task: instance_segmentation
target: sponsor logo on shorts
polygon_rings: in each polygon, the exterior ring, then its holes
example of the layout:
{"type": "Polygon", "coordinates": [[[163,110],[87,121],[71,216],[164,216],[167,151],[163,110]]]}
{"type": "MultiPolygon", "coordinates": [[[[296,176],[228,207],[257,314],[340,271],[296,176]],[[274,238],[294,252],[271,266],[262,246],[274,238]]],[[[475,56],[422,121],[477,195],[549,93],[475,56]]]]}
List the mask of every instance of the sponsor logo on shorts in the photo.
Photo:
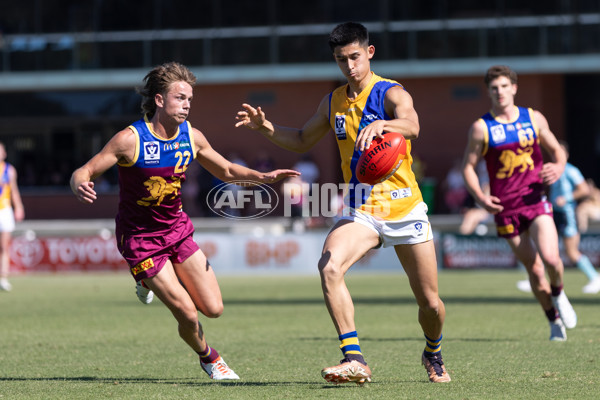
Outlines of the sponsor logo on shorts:
{"type": "Polygon", "coordinates": [[[147,270],[153,268],[154,266],[153,260],[150,258],[148,258],[130,269],[133,275],[137,275],[142,272],[147,270]]]}
{"type": "Polygon", "coordinates": [[[510,225],[500,226],[497,227],[497,231],[499,235],[505,235],[514,233],[515,229],[513,224],[508,224],[510,225]]]}

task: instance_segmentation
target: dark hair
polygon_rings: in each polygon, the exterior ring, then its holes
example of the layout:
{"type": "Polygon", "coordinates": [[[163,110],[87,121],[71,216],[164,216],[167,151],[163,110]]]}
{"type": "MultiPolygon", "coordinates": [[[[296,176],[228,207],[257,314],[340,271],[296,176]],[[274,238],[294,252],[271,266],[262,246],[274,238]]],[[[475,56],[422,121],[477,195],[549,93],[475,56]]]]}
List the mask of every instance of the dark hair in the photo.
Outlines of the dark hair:
{"type": "Polygon", "coordinates": [[[484,80],[486,86],[489,86],[490,82],[496,79],[501,76],[505,76],[505,77],[509,78],[512,84],[517,84],[517,76],[516,72],[509,67],[504,65],[496,65],[489,68],[486,73],[484,80]]]}
{"type": "Polygon", "coordinates": [[[367,28],[360,23],[350,22],[346,22],[336,26],[330,34],[328,43],[332,51],[339,46],[343,46],[357,42],[362,46],[368,46],[369,42],[369,36],[367,28]]]}
{"type": "Polygon", "coordinates": [[[192,72],[185,66],[176,62],[170,62],[154,67],[143,79],[146,84],[142,87],[137,89],[138,93],[143,96],[141,108],[143,114],[148,114],[149,118],[153,116],[156,110],[156,104],[154,98],[156,94],[165,94],[168,90],[171,84],[180,81],[186,82],[192,86],[196,84],[196,78],[192,72]]]}

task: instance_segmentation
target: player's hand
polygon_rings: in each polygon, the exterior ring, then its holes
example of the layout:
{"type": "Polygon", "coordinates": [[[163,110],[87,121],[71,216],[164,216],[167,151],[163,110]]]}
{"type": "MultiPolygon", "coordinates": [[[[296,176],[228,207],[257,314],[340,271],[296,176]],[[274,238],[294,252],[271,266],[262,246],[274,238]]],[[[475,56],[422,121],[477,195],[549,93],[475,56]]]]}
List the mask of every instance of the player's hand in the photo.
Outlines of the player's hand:
{"type": "Polygon", "coordinates": [[[380,137],[383,138],[383,136],[385,121],[381,120],[378,120],[371,123],[361,130],[358,135],[355,144],[355,150],[363,151],[369,148],[373,139],[376,137],[380,137]]]}
{"type": "Polygon", "coordinates": [[[499,198],[495,196],[487,196],[480,200],[480,204],[489,212],[492,214],[496,214],[502,211],[503,211],[504,207],[501,204],[501,202],[499,198]]]}
{"type": "Polygon", "coordinates": [[[94,182],[84,182],[79,184],[74,192],[74,193],[78,200],[84,203],[91,204],[98,198],[94,189],[94,182]]]}
{"type": "Polygon", "coordinates": [[[564,207],[566,205],[567,201],[565,197],[563,196],[558,196],[555,200],[556,205],[560,207],[564,207]]]}
{"type": "Polygon", "coordinates": [[[554,163],[544,163],[542,169],[540,173],[540,177],[542,178],[544,184],[551,185],[559,179],[563,171],[558,164],[554,163]]]}
{"type": "Polygon", "coordinates": [[[244,103],[242,106],[243,110],[239,111],[236,116],[236,121],[235,127],[245,126],[251,129],[256,130],[264,126],[266,119],[265,114],[260,107],[255,108],[248,104],[244,103]]]}
{"type": "Polygon", "coordinates": [[[16,222],[20,222],[24,220],[25,216],[25,213],[23,207],[14,207],[14,217],[16,222]]]}
{"type": "Polygon", "coordinates": [[[274,183],[286,178],[291,177],[296,177],[301,175],[301,173],[297,171],[289,169],[279,169],[264,174],[262,181],[264,183],[274,183]]]}

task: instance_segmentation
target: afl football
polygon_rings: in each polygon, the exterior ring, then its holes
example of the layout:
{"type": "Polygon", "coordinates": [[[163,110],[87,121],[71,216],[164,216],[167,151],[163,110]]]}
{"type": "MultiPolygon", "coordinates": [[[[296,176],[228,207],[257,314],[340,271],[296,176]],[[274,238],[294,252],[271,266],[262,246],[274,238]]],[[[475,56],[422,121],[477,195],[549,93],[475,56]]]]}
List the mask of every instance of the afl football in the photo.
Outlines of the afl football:
{"type": "Polygon", "coordinates": [[[400,166],[406,155],[406,141],[402,134],[394,132],[388,132],[383,134],[383,138],[376,137],[372,142],[369,148],[364,150],[360,156],[356,165],[355,173],[358,180],[362,183],[372,185],[380,183],[390,178],[400,166]]]}

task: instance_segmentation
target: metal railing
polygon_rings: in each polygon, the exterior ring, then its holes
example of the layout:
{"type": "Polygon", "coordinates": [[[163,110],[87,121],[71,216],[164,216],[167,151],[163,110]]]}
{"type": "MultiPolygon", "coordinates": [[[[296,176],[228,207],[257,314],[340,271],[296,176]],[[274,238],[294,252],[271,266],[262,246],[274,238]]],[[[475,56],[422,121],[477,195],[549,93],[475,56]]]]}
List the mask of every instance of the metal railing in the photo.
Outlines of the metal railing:
{"type": "MultiPolygon", "coordinates": [[[[209,74],[224,68],[257,67],[271,66],[299,68],[315,67],[321,71],[313,74],[327,77],[331,72],[320,64],[331,62],[331,55],[326,43],[332,24],[311,24],[307,25],[277,25],[271,26],[215,28],[33,34],[6,34],[0,46],[1,59],[0,82],[14,74],[65,71],[93,73],[109,70],[118,70],[125,74],[130,70],[144,69],[169,60],[176,60],[191,67],[208,69],[209,74]]],[[[436,62],[440,71],[448,67],[447,61],[455,61],[503,57],[515,57],[531,59],[542,57],[574,58],[600,55],[600,13],[577,14],[407,21],[366,22],[377,51],[377,60],[387,62],[436,62]]],[[[267,71],[256,79],[268,78],[272,71],[267,71]]],[[[571,65],[577,70],[576,62],[557,65],[571,65]]]]}

